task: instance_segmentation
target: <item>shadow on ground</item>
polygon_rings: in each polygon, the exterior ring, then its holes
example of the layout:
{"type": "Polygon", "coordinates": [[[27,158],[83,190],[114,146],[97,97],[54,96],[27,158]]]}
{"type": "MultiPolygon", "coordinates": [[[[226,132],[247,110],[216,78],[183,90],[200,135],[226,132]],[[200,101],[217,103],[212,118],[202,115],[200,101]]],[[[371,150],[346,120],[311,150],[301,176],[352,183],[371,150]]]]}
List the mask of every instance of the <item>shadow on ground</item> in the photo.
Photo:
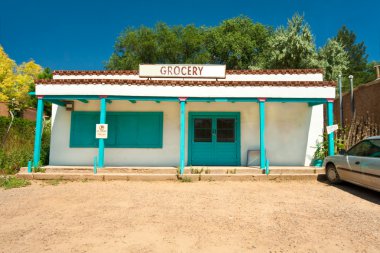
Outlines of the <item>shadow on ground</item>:
{"type": "Polygon", "coordinates": [[[335,184],[330,184],[326,178],[327,177],[319,177],[318,180],[320,182],[330,186],[333,187],[337,188],[353,195],[376,204],[380,205],[380,193],[373,190],[362,187],[348,182],[343,182],[339,184],[333,185],[335,184]]]}

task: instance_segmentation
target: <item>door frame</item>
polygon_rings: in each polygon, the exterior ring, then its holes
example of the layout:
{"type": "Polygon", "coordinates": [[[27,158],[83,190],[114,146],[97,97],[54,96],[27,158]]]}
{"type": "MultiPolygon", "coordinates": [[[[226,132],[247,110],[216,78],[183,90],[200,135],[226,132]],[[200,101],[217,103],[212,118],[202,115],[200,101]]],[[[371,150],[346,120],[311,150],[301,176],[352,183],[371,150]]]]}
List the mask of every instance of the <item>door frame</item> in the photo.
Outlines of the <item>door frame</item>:
{"type": "Polygon", "coordinates": [[[240,116],[240,112],[228,112],[205,111],[201,112],[188,112],[188,147],[187,166],[190,166],[190,162],[192,157],[192,145],[191,145],[194,138],[193,134],[194,132],[193,117],[198,116],[220,116],[221,118],[224,116],[232,116],[236,117],[236,123],[235,134],[237,143],[236,160],[236,165],[234,166],[241,166],[241,131],[240,116]]]}

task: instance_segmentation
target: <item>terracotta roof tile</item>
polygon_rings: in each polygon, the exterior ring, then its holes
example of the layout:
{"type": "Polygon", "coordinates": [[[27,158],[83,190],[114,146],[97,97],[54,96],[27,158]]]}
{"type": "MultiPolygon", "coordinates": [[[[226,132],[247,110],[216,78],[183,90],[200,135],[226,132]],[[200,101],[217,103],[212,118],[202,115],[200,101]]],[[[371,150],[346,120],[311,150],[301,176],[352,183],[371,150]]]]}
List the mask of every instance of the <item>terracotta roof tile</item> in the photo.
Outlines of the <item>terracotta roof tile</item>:
{"type": "Polygon", "coordinates": [[[231,86],[235,87],[246,86],[277,86],[286,87],[290,86],[301,87],[334,87],[336,86],[335,82],[325,81],[205,81],[183,80],[152,80],[140,79],[136,80],[130,79],[39,79],[34,82],[38,85],[91,85],[95,84],[120,85],[142,85],[165,86],[231,86]]]}
{"type": "MultiPolygon", "coordinates": [[[[226,73],[230,75],[243,75],[254,74],[258,75],[263,74],[308,74],[323,73],[323,69],[263,69],[261,70],[226,70],[226,73]]],[[[139,75],[138,70],[55,70],[52,75],[97,75],[95,76],[104,75],[139,75]]]]}

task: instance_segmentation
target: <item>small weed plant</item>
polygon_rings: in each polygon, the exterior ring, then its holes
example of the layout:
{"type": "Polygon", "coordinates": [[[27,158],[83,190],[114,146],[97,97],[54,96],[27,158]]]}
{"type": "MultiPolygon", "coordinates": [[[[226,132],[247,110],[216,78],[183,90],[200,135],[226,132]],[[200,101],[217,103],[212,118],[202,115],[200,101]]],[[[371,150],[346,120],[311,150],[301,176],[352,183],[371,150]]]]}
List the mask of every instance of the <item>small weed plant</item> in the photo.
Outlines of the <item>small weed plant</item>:
{"type": "Polygon", "coordinates": [[[236,174],[237,171],[236,168],[234,169],[228,169],[226,172],[226,174],[236,174]]]}
{"type": "Polygon", "coordinates": [[[195,168],[191,168],[191,174],[200,174],[204,171],[203,168],[199,169],[195,168]]]}
{"type": "Polygon", "coordinates": [[[27,186],[31,184],[30,181],[23,179],[17,178],[13,176],[1,176],[0,179],[0,187],[7,189],[18,188],[27,186]]]}
{"type": "Polygon", "coordinates": [[[183,182],[188,183],[188,182],[192,182],[192,179],[189,177],[185,177],[187,176],[183,177],[180,179],[182,183],[183,182]]]}

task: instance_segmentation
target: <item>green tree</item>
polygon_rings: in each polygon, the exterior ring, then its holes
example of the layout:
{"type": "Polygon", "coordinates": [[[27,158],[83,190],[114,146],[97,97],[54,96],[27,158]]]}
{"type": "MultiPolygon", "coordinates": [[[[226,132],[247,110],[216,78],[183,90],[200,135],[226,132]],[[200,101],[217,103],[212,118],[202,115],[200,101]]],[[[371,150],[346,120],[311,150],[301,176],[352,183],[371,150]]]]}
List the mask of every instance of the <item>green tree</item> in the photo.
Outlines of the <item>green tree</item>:
{"type": "Polygon", "coordinates": [[[266,50],[270,33],[270,29],[259,23],[255,23],[248,17],[241,16],[236,18],[225,20],[218,26],[210,29],[206,41],[208,50],[211,55],[211,62],[213,63],[226,64],[227,69],[247,69],[251,66],[257,66],[261,64],[264,50],[266,50]]]}
{"type": "Polygon", "coordinates": [[[39,74],[38,74],[37,78],[40,79],[53,79],[53,74],[50,68],[46,67],[47,68],[44,68],[42,72],[39,74]]]}
{"type": "Polygon", "coordinates": [[[354,75],[354,82],[355,86],[371,81],[375,79],[375,73],[373,69],[374,63],[368,63],[368,56],[366,52],[366,47],[363,41],[357,43],[357,37],[355,33],[348,29],[344,24],[339,30],[335,39],[343,45],[344,49],[347,53],[349,62],[348,68],[342,73],[344,77],[343,80],[343,90],[348,90],[349,86],[348,75],[354,75]]]}
{"type": "Polygon", "coordinates": [[[368,56],[366,53],[366,47],[363,41],[356,44],[356,34],[350,30],[344,25],[340,29],[337,34],[336,39],[338,41],[342,44],[349,57],[349,65],[347,71],[352,74],[363,71],[366,68],[368,56]]]}
{"type": "Polygon", "coordinates": [[[337,80],[339,74],[340,74],[347,70],[349,63],[348,56],[342,45],[338,41],[334,39],[329,39],[325,46],[319,50],[318,55],[319,60],[321,65],[320,66],[324,68],[325,72],[325,80],[337,80]]]}
{"type": "Polygon", "coordinates": [[[203,26],[198,28],[193,25],[186,25],[181,31],[181,44],[182,56],[181,63],[194,63],[196,64],[209,63],[211,59],[211,55],[207,49],[205,42],[209,29],[203,26]]]}
{"type": "Polygon", "coordinates": [[[137,69],[140,63],[219,63],[226,64],[228,69],[245,69],[252,65],[258,65],[261,60],[262,54],[266,47],[268,38],[270,33],[269,29],[261,24],[252,22],[252,20],[246,17],[238,17],[224,21],[218,27],[208,28],[203,26],[199,27],[192,25],[171,27],[164,23],[157,23],[154,28],[141,27],[137,29],[129,28],[116,40],[114,52],[106,64],[106,69],[137,69]]]}
{"type": "Polygon", "coordinates": [[[205,46],[205,35],[207,29],[203,27],[197,28],[193,25],[169,27],[167,24],[161,22],[156,24],[154,29],[143,26],[137,29],[129,28],[117,39],[114,52],[110,58],[106,65],[106,69],[137,69],[140,63],[208,63],[210,58],[205,46]]]}
{"type": "Polygon", "coordinates": [[[304,18],[298,14],[296,14],[288,21],[288,25],[286,28],[282,27],[278,28],[270,38],[268,43],[269,45],[266,54],[266,62],[264,63],[264,67],[269,68],[314,68],[320,66],[317,55],[314,39],[310,28],[308,24],[304,22],[304,18]]]}

